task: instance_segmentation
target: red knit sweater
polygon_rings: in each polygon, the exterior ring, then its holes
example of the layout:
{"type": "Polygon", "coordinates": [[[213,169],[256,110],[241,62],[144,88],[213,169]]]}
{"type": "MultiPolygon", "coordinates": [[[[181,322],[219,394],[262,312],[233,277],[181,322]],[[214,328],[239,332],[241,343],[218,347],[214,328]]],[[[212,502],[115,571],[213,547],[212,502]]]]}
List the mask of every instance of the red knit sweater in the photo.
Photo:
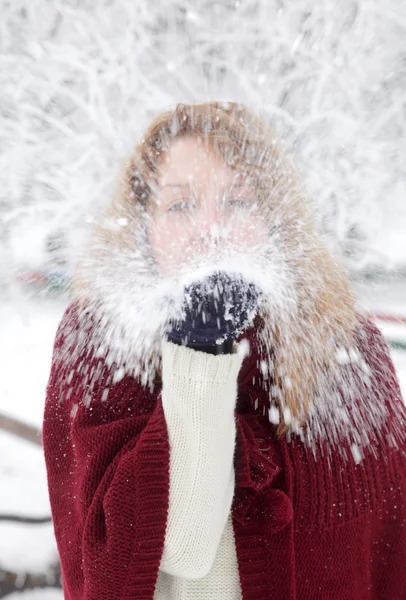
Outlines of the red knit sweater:
{"type": "MultiPolygon", "coordinates": [[[[318,443],[316,456],[297,436],[277,440],[274,426],[254,408],[253,400],[264,394],[255,346],[244,362],[238,379],[239,393],[235,414],[237,429],[235,461],[236,484],[232,512],[242,596],[246,600],[406,600],[406,447],[405,436],[406,412],[386,344],[372,323],[362,319],[362,331],[358,338],[358,347],[371,370],[376,388],[385,391],[388,417],[381,441],[358,462],[334,452],[329,461],[322,443],[318,443]]],[[[74,306],[70,305],[57,331],[44,413],[43,440],[55,534],[59,551],[66,600],[152,600],[164,545],[169,496],[169,445],[158,381],[152,391],[128,375],[111,383],[111,371],[102,358],[78,356],[74,365],[68,359],[79,329],[74,306]]]]}

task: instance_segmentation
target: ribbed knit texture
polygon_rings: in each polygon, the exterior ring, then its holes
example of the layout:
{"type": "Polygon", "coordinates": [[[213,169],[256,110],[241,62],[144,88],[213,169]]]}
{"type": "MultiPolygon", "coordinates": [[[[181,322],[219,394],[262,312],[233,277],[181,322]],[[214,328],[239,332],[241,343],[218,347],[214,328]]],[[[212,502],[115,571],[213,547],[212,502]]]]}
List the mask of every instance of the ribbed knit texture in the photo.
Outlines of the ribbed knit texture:
{"type": "Polygon", "coordinates": [[[195,579],[173,576],[161,571],[159,573],[154,600],[213,600],[217,598],[224,600],[238,600],[242,599],[238,570],[238,565],[232,521],[231,511],[228,516],[212,566],[208,574],[199,579],[195,579]]]}
{"type": "Polygon", "coordinates": [[[236,427],[234,414],[237,396],[237,377],[243,360],[241,355],[235,353],[216,356],[165,341],[162,348],[162,401],[168,432],[171,456],[169,509],[165,543],[155,596],[155,600],[209,600],[220,589],[224,600],[234,600],[241,597],[238,570],[230,512],[235,483],[233,463],[236,433],[236,427]]]}
{"type": "MultiPolygon", "coordinates": [[[[298,440],[276,439],[275,426],[262,414],[268,395],[258,383],[262,379],[252,330],[247,333],[253,350],[238,372],[238,394],[235,412],[234,496],[209,576],[217,570],[233,572],[229,523],[233,528],[241,597],[245,600],[406,600],[406,450],[405,435],[400,441],[399,432],[405,431],[406,412],[386,344],[378,330],[365,319],[358,339],[360,351],[371,369],[378,400],[387,404],[388,419],[376,453],[366,451],[360,463],[334,453],[329,466],[324,442],[320,443],[316,456],[298,440]]],[[[44,412],[43,440],[54,529],[61,561],[65,600],[154,600],[155,594],[165,592],[157,587],[169,519],[171,446],[159,382],[151,392],[131,377],[113,377],[115,370],[91,354],[76,353],[79,325],[73,305],[66,312],[57,332],[44,412]]],[[[168,575],[168,598],[177,597],[180,577],[168,575]]],[[[206,598],[224,599],[223,589],[211,591],[206,586],[206,598]]],[[[355,389],[354,402],[360,397],[355,389]]],[[[193,584],[205,579],[188,580],[193,584]]]]}

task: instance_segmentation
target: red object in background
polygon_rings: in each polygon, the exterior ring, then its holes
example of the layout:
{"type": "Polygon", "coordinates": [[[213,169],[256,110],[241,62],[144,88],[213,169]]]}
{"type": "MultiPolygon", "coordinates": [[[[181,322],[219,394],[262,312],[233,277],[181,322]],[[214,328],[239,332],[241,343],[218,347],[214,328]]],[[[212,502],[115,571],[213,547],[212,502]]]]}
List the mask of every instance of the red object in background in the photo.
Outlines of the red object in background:
{"type": "Polygon", "coordinates": [[[405,324],[406,326],[406,316],[393,315],[389,314],[379,313],[373,313],[371,315],[374,320],[398,324],[405,324]]]}
{"type": "Polygon", "coordinates": [[[16,276],[17,281],[25,285],[46,285],[47,280],[46,276],[42,273],[33,271],[34,272],[27,272],[21,273],[16,276]]]}

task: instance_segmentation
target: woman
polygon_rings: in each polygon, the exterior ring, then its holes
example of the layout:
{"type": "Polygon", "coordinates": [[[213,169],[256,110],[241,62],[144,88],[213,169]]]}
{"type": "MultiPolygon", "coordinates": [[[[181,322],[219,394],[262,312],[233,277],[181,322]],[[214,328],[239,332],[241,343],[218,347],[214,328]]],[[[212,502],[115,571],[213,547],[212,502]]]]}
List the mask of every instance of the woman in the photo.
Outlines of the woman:
{"type": "Polygon", "coordinates": [[[307,202],[290,161],[269,125],[239,104],[215,102],[191,106],[181,105],[155,119],[125,166],[113,198],[95,225],[72,284],[72,300],[57,330],[44,414],[43,439],[51,505],[67,600],[181,599],[308,600],[406,599],[406,519],[404,497],[406,493],[405,408],[387,346],[377,328],[356,307],[342,268],[331,258],[314,231],[307,202]]]}

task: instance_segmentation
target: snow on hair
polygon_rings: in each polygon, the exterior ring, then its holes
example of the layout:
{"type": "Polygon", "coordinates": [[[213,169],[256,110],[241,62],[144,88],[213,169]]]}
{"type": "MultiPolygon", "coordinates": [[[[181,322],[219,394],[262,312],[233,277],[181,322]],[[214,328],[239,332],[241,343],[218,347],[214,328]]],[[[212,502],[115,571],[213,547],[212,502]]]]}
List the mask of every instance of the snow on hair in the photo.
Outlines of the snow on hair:
{"type": "MultiPolygon", "coordinates": [[[[100,219],[96,220],[87,245],[78,261],[71,288],[73,295],[84,305],[102,313],[110,331],[104,337],[104,346],[109,348],[111,359],[132,367],[135,375],[142,374],[144,382],[151,381],[160,368],[159,341],[165,329],[165,324],[181,301],[182,283],[163,279],[157,273],[141,223],[151,194],[157,184],[157,170],[159,162],[174,140],[182,136],[191,136],[202,141],[232,168],[248,173],[256,183],[257,197],[266,221],[269,235],[265,264],[246,266],[246,272],[262,284],[266,292],[260,315],[264,324],[258,339],[266,360],[273,361],[272,369],[279,396],[280,423],[277,435],[284,435],[293,427],[304,426],[316,399],[323,397],[322,390],[328,390],[337,375],[337,348],[351,349],[357,320],[354,299],[342,266],[334,260],[316,233],[312,220],[311,206],[299,180],[292,159],[270,124],[260,115],[237,103],[209,102],[195,105],[178,104],[175,108],[158,115],[148,128],[120,171],[115,192],[100,219]],[[134,367],[134,341],[138,346],[137,365],[134,367]]],[[[243,257],[237,262],[243,271],[243,257]]]]}

